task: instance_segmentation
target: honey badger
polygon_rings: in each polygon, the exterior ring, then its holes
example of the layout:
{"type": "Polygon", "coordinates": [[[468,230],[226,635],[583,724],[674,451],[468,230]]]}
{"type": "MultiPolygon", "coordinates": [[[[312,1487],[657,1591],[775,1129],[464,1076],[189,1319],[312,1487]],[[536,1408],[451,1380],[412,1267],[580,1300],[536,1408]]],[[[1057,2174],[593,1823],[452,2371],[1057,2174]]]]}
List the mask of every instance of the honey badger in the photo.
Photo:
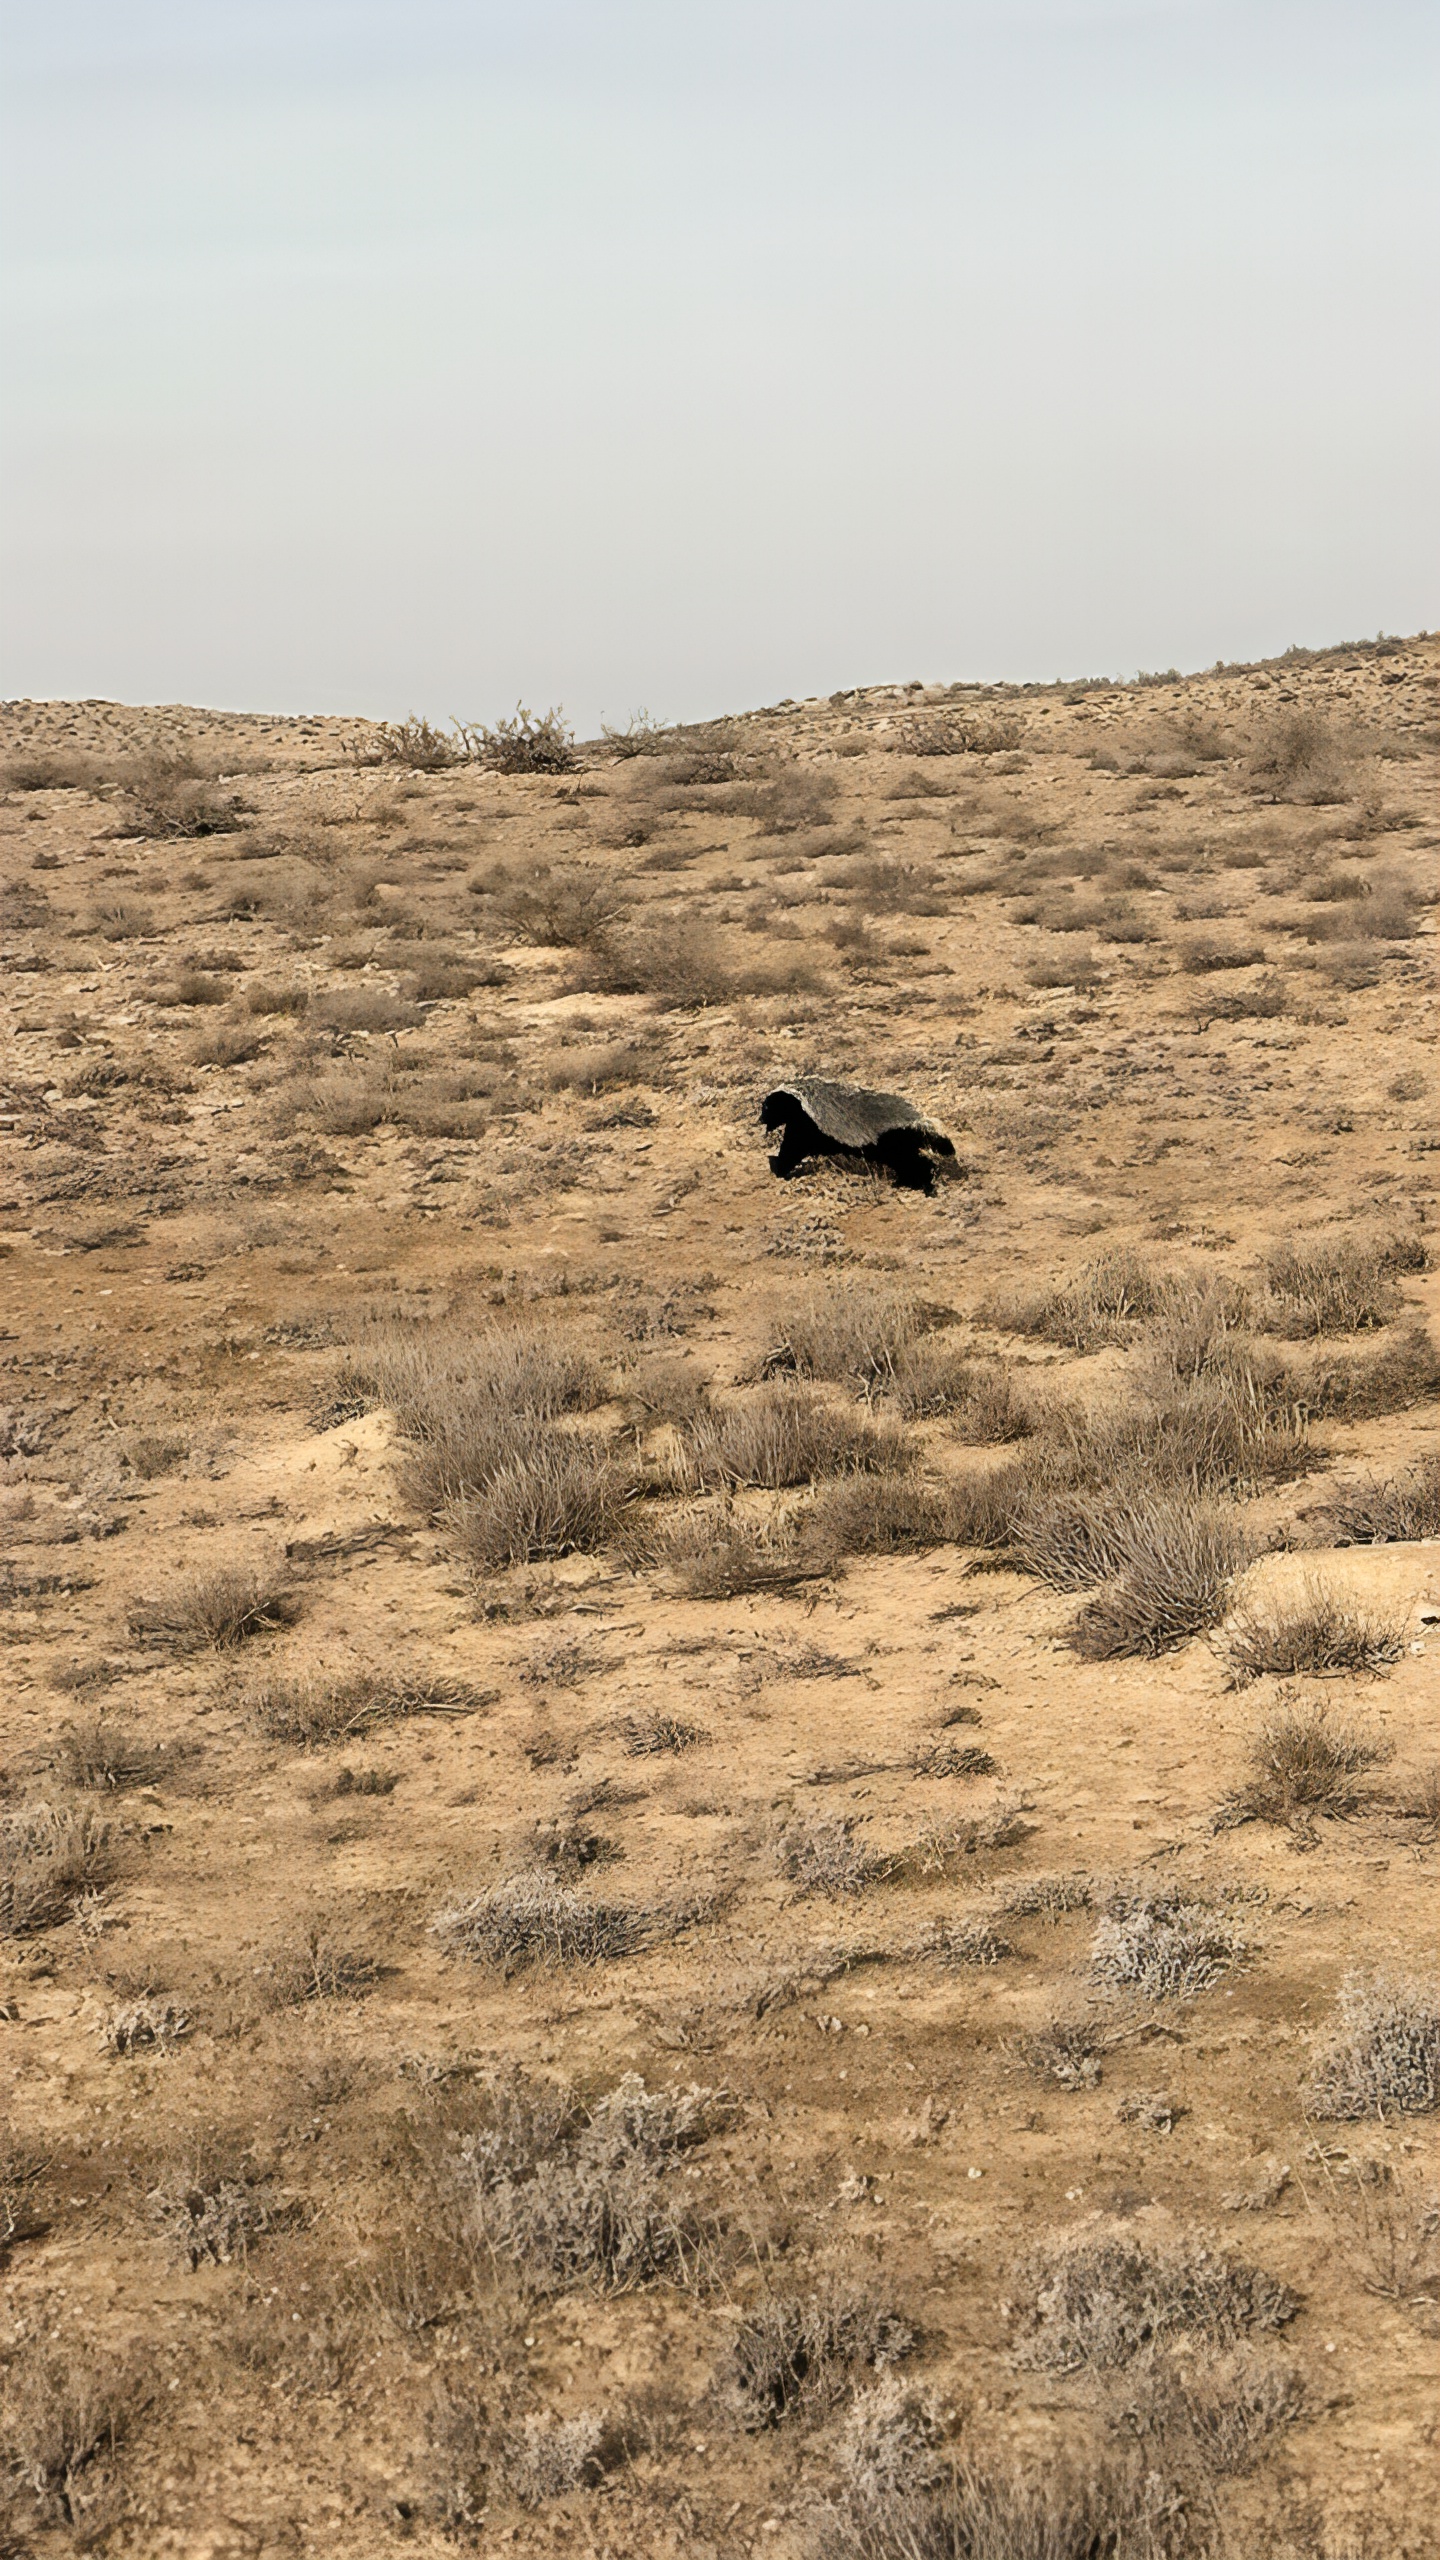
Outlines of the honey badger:
{"type": "Polygon", "coordinates": [[[954,1158],[954,1143],[908,1101],[894,1094],[821,1080],[771,1090],[760,1104],[761,1125],[769,1132],[781,1131],[779,1150],[769,1158],[771,1173],[788,1179],[810,1158],[834,1155],[886,1170],[899,1186],[933,1193],[935,1180],[934,1157],[954,1158]]]}

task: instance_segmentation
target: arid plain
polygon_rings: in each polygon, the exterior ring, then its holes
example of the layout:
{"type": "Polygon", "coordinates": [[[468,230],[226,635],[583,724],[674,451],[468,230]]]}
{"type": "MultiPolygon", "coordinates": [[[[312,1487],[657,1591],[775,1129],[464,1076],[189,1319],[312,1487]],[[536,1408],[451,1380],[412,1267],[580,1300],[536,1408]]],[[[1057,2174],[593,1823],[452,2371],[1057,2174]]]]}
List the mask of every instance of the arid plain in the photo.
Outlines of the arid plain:
{"type": "Polygon", "coordinates": [[[1435,1669],[1440,1652],[1435,1051],[1440,642],[1422,636],[1118,686],[879,688],[560,751],[543,722],[448,749],[423,727],[31,702],[3,706],[0,1941],[4,2068],[3,2550],[220,2560],[485,2550],[837,2560],[1390,2560],[1435,2552],[1435,1669]],[[953,1135],[958,1156],[928,1199],[836,1162],[772,1180],[758,1099],[808,1072],[903,1091],[953,1135]]]}

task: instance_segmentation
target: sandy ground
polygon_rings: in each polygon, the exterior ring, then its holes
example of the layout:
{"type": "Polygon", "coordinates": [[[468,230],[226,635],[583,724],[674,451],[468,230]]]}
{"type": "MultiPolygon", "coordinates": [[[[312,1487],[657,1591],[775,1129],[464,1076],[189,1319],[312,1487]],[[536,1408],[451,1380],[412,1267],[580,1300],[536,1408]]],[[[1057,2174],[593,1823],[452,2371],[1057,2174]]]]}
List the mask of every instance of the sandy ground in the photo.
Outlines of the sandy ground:
{"type": "MultiPolygon", "coordinates": [[[[654,1540],[495,1566],[405,1497],[403,1432],[362,1379],[375,1329],[537,1327],[587,1345],[607,1374],[599,1428],[649,1460],[689,1396],[746,1399],[800,1299],[861,1286],[923,1301],[1025,1397],[1104,1404],[1146,1356],[1142,1326],[1087,1351],[1006,1328],[1003,1301],[1130,1250],[1155,1271],[1255,1278],[1278,1249],[1416,1238],[1387,1324],[1319,1351],[1373,1356],[1434,1314],[1436,641],[1421,638],[1128,687],[886,689],[756,713],[663,758],[589,748],[565,776],[374,766],[368,726],[76,703],[5,705],[0,1387],[5,1814],[105,1826],[88,1873],[1,1942],[9,2129],[4,2315],[15,2550],[228,2555],[437,2553],[461,2545],[619,2554],[808,2553],[874,2365],[842,2361],[772,2427],[747,2427],[734,2392],[736,2344],[760,2300],[843,2278],[909,2324],[898,2376],[981,2463],[1123,2453],[1133,2372],[1036,2370],[1016,2357],[1027,2257],[1074,2230],[1229,2252],[1283,2280],[1300,2300],[1276,2345],[1304,2399],[1237,2476],[1200,2463],[1226,2552],[1425,2554],[1433,2543],[1434,2253],[1384,2290],[1366,2200],[1401,2198],[1423,2240],[1432,2115],[1319,2123],[1301,2100],[1347,1976],[1429,1963],[1435,1834],[1412,1807],[1433,1749],[1440,1545],[1335,1546],[1336,1488],[1402,1476],[1437,1442],[1433,1375],[1367,1418],[1314,1420],[1304,1471],[1241,1506],[1268,1548],[1235,1595],[1261,1616],[1321,1584],[1396,1632],[1388,1669],[1298,1682],[1387,1753],[1351,1819],[1216,1826],[1283,1684],[1232,1685],[1223,1627],[1150,1658],[1085,1659],[1066,1644],[1077,1599],[953,1544],[846,1558],[789,1588],[689,1597],[654,1540]],[[672,2171],[712,2234],[691,2280],[548,2289],[429,2230],[437,2160],[516,2067],[594,2099],[622,2078],[728,2093],[709,2138],[672,2171]],[[834,1163],[778,1185],[754,1118],[760,1093],[807,1070],[905,1090],[955,1137],[957,1165],[926,1199],[834,1163]],[[635,1953],[510,1971],[450,1954],[432,1919],[551,1855],[580,1894],[679,1917],[635,1953]],[[1235,1958],[1193,1999],[1109,1995],[1090,1968],[1099,1907],[1117,1878],[1183,1885],[1231,1919],[1235,1958]],[[265,1732],[258,1690],[367,1672],[450,1696],[306,1749],[265,1732]],[[217,1650],[165,1635],[193,1580],[240,1566],[285,1600],[284,1622],[217,1650]],[[189,2266],[153,2198],[231,2178],[266,2204],[230,2252],[189,2266]],[[530,2496],[515,2446],[584,2411],[612,2430],[581,2486],[530,2496]],[[819,1820],[873,1856],[857,1891],[804,1893],[784,1870],[784,1835],[819,1820]],[[73,2474],[33,2453],[37,2375],[53,2395],[106,2391],[116,2442],[68,2418],[73,2474]],[[1025,2040],[1054,2018],[1099,2021],[1094,2069],[1067,2088],[1027,2067],[1025,2040]],[[180,756],[240,822],[171,836],[180,756]],[[990,1964],[940,1962],[935,1927],[990,1915],[1008,1951],[990,1964]],[[1090,1908],[996,1917],[1036,1876],[1091,1878],[1090,1908]],[[174,2039],[117,2054],[112,2022],[140,2000],[184,2017],[174,2039]],[[464,2404],[485,2443],[458,2491],[442,2413],[464,2404]],[[635,1722],[662,1712],[695,1729],[685,1751],[635,1755],[635,1722]],[[977,1775],[916,1766],[957,1740],[984,1755],[977,1775]],[[958,751],[909,753],[943,719],[958,751]]],[[[999,1462],[941,1419],[907,1426],[938,1478],[999,1462]]],[[[740,1507],[804,1514],[806,1489],[740,1507]]]]}

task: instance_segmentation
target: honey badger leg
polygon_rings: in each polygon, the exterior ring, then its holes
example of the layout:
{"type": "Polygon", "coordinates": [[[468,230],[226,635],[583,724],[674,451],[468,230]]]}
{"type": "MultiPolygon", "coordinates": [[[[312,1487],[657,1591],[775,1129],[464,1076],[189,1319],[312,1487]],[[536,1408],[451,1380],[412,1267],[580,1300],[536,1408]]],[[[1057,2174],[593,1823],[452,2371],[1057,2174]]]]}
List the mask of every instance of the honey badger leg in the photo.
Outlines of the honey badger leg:
{"type": "Polygon", "coordinates": [[[933,1195],[935,1184],[934,1166],[910,1132],[902,1128],[884,1132],[873,1150],[873,1158],[887,1169],[898,1186],[919,1190],[928,1196],[933,1195]]]}
{"type": "Polygon", "coordinates": [[[779,1178],[789,1178],[814,1150],[809,1138],[809,1133],[798,1127],[794,1121],[786,1121],[778,1150],[769,1159],[770,1171],[779,1178]]]}

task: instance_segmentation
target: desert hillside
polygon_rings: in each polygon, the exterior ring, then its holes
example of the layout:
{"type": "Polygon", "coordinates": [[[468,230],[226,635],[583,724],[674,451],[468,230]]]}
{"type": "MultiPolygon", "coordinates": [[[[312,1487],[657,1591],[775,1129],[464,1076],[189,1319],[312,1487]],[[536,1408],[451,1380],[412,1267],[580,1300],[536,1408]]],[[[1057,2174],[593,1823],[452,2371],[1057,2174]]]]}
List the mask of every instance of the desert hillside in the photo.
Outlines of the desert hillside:
{"type": "Polygon", "coordinates": [[[82,703],[3,704],[0,1947],[5,2080],[0,2551],[222,2560],[557,2551],[684,2560],[1387,2560],[1430,2555],[1437,2306],[1434,1669],[1440,1646],[1435,1053],[1440,641],[1421,636],[1128,685],[880,687],[570,747],[558,721],[474,733],[82,703]],[[955,1140],[929,1198],[837,1159],[773,1180],[757,1108],[767,1089],[818,1075],[904,1093],[955,1140]]]}

